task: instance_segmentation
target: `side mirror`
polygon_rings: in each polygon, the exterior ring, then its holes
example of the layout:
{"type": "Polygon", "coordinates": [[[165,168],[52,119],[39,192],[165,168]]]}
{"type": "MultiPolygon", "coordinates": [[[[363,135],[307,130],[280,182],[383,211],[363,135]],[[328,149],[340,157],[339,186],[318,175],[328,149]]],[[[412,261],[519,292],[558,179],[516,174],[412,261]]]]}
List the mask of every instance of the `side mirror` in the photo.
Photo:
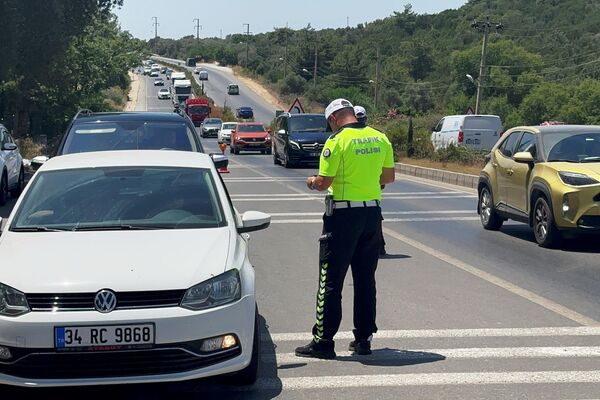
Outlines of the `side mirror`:
{"type": "Polygon", "coordinates": [[[36,171],[44,164],[49,160],[49,157],[47,156],[35,156],[31,161],[31,168],[36,171]]]}
{"type": "Polygon", "coordinates": [[[286,131],[283,129],[280,130],[276,133],[283,136],[287,135],[286,134],[286,131]]]}
{"type": "Polygon", "coordinates": [[[239,233],[245,233],[263,230],[269,227],[271,220],[271,216],[267,214],[261,212],[253,211],[246,211],[242,216],[242,226],[237,228],[239,233]]]}
{"type": "Polygon", "coordinates": [[[224,155],[220,154],[214,154],[214,153],[210,155],[213,161],[216,168],[219,169],[223,168],[227,168],[228,164],[228,157],[224,155]]]}
{"type": "Polygon", "coordinates": [[[519,163],[525,163],[529,164],[534,162],[534,158],[532,154],[529,152],[517,152],[513,157],[514,160],[519,163]]]}
{"type": "Polygon", "coordinates": [[[2,150],[7,151],[13,151],[17,149],[18,148],[16,144],[12,143],[5,143],[2,149],[2,150]]]}

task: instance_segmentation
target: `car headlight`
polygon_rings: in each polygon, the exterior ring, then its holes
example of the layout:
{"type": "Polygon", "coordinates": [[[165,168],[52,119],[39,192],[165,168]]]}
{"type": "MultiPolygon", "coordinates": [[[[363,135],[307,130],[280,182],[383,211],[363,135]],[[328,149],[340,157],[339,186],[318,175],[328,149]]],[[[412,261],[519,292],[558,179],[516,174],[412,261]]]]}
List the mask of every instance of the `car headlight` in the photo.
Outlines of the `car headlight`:
{"type": "Polygon", "coordinates": [[[0,283],[0,315],[12,317],[21,315],[29,312],[30,311],[25,294],[10,287],[0,283]]]}
{"type": "Polygon", "coordinates": [[[300,146],[299,143],[296,142],[292,140],[289,141],[289,142],[292,148],[296,148],[294,149],[300,150],[300,146]]]}
{"type": "Polygon", "coordinates": [[[269,135],[268,134],[265,138],[265,141],[270,141],[271,140],[271,136],[269,135]]]}
{"type": "Polygon", "coordinates": [[[181,307],[196,311],[216,307],[239,300],[241,297],[241,287],[239,274],[239,270],[233,269],[211,279],[197,285],[187,290],[181,303],[181,307]]]}
{"type": "Polygon", "coordinates": [[[595,179],[587,175],[583,174],[570,172],[560,171],[558,174],[563,183],[573,186],[579,186],[592,185],[600,183],[595,179]]]}

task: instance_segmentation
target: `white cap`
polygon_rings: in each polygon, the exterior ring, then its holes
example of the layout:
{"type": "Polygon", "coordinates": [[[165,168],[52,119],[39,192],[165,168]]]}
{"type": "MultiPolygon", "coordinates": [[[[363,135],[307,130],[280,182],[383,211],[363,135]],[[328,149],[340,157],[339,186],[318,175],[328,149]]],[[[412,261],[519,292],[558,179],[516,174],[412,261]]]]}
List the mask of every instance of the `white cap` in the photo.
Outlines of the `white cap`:
{"type": "Polygon", "coordinates": [[[364,107],[360,106],[354,106],[354,108],[355,116],[358,118],[363,118],[367,116],[367,113],[364,107]]]}
{"type": "Polygon", "coordinates": [[[347,100],[339,98],[333,101],[326,107],[325,114],[326,119],[330,119],[328,118],[334,113],[342,109],[347,108],[353,108],[353,105],[347,100]]]}

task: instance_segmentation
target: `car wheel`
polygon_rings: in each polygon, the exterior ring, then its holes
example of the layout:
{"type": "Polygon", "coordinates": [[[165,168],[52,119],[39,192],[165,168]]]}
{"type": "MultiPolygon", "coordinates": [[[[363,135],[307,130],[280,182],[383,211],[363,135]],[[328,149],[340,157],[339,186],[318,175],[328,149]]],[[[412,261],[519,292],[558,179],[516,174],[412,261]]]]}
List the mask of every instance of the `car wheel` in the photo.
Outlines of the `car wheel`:
{"type": "Polygon", "coordinates": [[[502,225],[504,221],[497,213],[494,206],[493,198],[488,186],[484,186],[480,192],[479,197],[479,210],[480,218],[483,228],[487,230],[498,230],[502,225]]]}
{"type": "Polygon", "coordinates": [[[546,198],[541,195],[535,202],[533,213],[533,227],[536,241],[541,247],[548,248],[555,248],[559,243],[561,238],[561,234],[556,227],[552,210],[546,198]]]}
{"type": "Polygon", "coordinates": [[[0,180],[0,206],[4,206],[8,200],[8,184],[7,180],[6,175],[7,174],[3,173],[0,180]]]}
{"type": "Polygon", "coordinates": [[[292,168],[294,167],[294,163],[290,161],[287,151],[284,154],[284,159],[283,164],[285,168],[292,168]]]}
{"type": "Polygon", "coordinates": [[[258,319],[258,309],[256,309],[255,315],[254,336],[253,341],[252,354],[250,363],[247,367],[240,371],[233,374],[234,379],[233,382],[234,385],[251,385],[255,383],[257,379],[258,375],[259,360],[260,350],[260,346],[261,342],[260,337],[258,319]]]}
{"type": "Polygon", "coordinates": [[[24,188],[25,184],[24,182],[25,178],[25,174],[23,169],[21,169],[19,175],[18,179],[18,183],[16,187],[10,191],[11,196],[14,198],[18,198],[22,192],[24,188]]]}
{"type": "Polygon", "coordinates": [[[281,163],[278,157],[277,156],[277,151],[275,150],[276,151],[272,151],[273,157],[273,164],[276,165],[280,165],[281,163]]]}

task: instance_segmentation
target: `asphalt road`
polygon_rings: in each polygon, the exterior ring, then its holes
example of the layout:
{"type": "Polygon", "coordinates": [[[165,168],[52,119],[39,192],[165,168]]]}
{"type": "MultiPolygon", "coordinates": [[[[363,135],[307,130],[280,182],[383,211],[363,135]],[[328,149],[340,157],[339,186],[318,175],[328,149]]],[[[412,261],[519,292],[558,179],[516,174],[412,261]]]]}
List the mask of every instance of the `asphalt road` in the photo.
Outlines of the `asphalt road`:
{"type": "MultiPolygon", "coordinates": [[[[485,399],[514,398],[556,399],[588,399],[600,397],[600,294],[600,250],[597,239],[571,240],[562,251],[538,248],[528,227],[511,222],[499,232],[484,232],[475,213],[476,193],[462,188],[398,176],[397,182],[386,188],[383,205],[388,256],[380,261],[378,272],[378,332],[373,340],[374,355],[356,358],[345,351],[352,335],[352,281],[349,275],[344,288],[344,318],[336,341],[338,357],[334,362],[295,358],[293,348],[310,340],[309,332],[313,322],[318,270],[317,239],[321,230],[322,195],[305,189],[304,178],[317,172],[313,167],[289,170],[273,165],[271,156],[246,153],[230,157],[231,174],[223,175],[238,211],[256,210],[272,213],[272,227],[251,236],[251,259],[256,268],[258,305],[261,316],[262,348],[259,382],[253,388],[234,388],[226,378],[193,383],[59,391],[71,396],[117,395],[142,399],[176,398],[263,399],[368,399],[485,399]]],[[[156,89],[148,85],[147,108],[170,110],[170,102],[156,100],[156,89]]],[[[207,151],[217,151],[216,140],[203,140],[207,151]]],[[[0,216],[9,212],[7,207],[0,209],[0,216]]]]}
{"type": "MultiPolygon", "coordinates": [[[[234,76],[228,68],[219,67],[211,64],[202,64],[201,67],[209,72],[209,81],[199,81],[197,75],[194,75],[195,79],[202,85],[203,83],[208,96],[214,100],[217,105],[222,106],[227,105],[235,113],[235,109],[245,106],[252,107],[255,117],[255,121],[268,125],[275,117],[275,108],[270,104],[258,96],[242,82],[234,76]],[[240,95],[227,95],[227,86],[231,83],[238,84],[240,88],[240,95]]],[[[157,59],[167,61],[174,64],[181,63],[181,66],[191,71],[195,69],[191,67],[185,67],[183,60],[154,57],[157,59]]]]}

